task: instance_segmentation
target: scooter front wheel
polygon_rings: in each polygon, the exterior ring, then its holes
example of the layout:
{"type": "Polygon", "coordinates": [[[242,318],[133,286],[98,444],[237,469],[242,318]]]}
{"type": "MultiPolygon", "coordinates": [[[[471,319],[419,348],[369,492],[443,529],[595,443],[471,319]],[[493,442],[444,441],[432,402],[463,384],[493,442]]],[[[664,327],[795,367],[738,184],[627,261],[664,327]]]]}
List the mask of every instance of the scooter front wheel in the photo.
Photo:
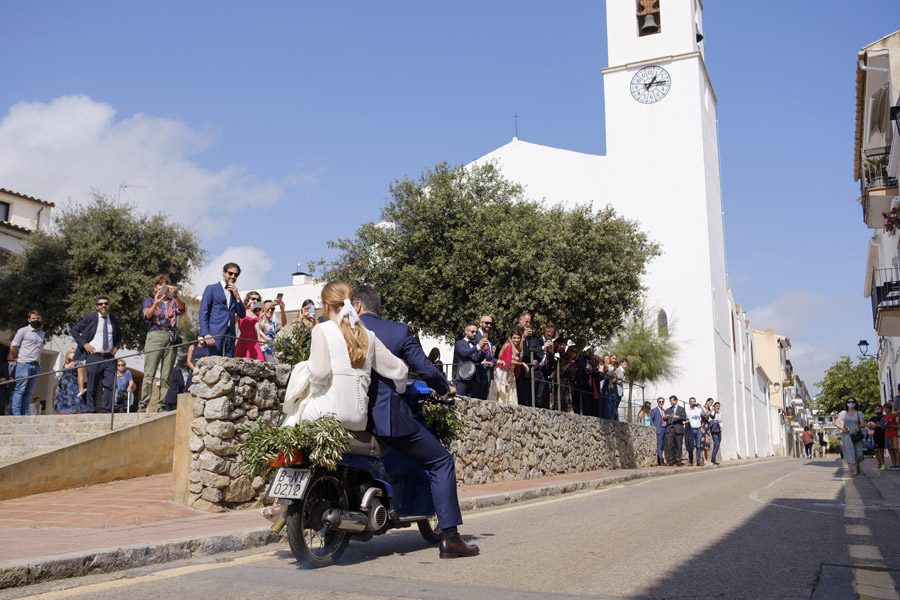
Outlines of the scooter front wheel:
{"type": "Polygon", "coordinates": [[[350,540],[351,534],[346,531],[333,531],[321,520],[325,511],[333,508],[346,510],[349,505],[346,492],[338,478],[332,472],[319,472],[314,475],[303,500],[293,503],[288,513],[287,522],[287,536],[292,553],[298,562],[305,568],[316,568],[330,565],[340,558],[350,540]]]}
{"type": "Polygon", "coordinates": [[[437,522],[437,517],[434,515],[426,520],[417,521],[418,528],[423,538],[430,543],[439,543],[441,540],[441,529],[437,522]]]}

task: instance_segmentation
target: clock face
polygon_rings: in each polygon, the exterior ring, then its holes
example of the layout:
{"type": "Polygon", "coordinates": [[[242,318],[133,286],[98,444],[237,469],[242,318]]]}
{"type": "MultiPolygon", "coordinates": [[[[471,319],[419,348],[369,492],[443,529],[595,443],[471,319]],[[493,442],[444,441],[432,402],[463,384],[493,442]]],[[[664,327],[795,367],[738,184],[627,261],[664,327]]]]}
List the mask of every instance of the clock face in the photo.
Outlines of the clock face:
{"type": "Polygon", "coordinates": [[[631,92],[633,97],[639,102],[648,104],[657,102],[663,98],[669,92],[671,85],[671,78],[668,72],[660,66],[648,66],[639,70],[634,76],[631,82],[631,92]]]}

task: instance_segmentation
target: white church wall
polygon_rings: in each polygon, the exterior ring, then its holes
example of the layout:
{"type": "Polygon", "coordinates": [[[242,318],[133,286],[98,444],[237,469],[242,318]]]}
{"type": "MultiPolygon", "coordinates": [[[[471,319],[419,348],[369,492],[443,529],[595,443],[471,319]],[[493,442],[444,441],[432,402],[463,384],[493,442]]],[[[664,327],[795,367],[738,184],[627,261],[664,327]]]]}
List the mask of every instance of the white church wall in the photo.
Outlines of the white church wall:
{"type": "Polygon", "coordinates": [[[638,38],[634,1],[611,1],[607,3],[610,67],[603,70],[606,114],[607,156],[603,157],[550,148],[516,140],[476,161],[497,160],[505,177],[524,185],[526,197],[553,203],[592,203],[599,208],[609,203],[621,216],[638,221],[642,230],[661,245],[663,255],[650,262],[645,279],[648,304],[664,309],[675,324],[675,338],[681,350],[678,362],[680,375],[673,381],[648,389],[648,396],[667,395],[726,398],[735,395],[726,287],[714,97],[694,37],[697,3],[672,3],[663,6],[663,34],[638,38]],[[670,74],[671,90],[661,101],[649,105],[634,101],[630,83],[636,72],[652,58],[670,74]]]}

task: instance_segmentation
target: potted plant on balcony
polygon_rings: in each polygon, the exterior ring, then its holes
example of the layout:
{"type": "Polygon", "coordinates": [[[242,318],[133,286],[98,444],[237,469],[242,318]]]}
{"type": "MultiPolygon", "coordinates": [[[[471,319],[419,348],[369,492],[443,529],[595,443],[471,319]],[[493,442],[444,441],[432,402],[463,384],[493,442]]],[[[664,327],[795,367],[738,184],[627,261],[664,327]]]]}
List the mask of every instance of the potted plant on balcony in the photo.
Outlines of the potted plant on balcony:
{"type": "Polygon", "coordinates": [[[882,214],[885,219],[884,232],[888,234],[894,234],[900,225],[900,211],[898,211],[898,207],[890,208],[890,212],[883,212],[882,214]]]}
{"type": "Polygon", "coordinates": [[[885,154],[873,157],[864,161],[863,166],[866,188],[879,187],[887,187],[890,183],[887,173],[887,169],[889,161],[889,155],[885,154]]]}

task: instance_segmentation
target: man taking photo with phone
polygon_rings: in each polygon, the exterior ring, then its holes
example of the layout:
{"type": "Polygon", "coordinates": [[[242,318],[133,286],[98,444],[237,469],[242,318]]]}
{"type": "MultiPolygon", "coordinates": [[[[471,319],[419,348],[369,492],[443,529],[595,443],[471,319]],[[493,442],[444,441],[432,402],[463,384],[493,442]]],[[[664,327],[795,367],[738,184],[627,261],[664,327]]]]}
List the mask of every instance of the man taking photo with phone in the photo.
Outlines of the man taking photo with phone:
{"type": "Polygon", "coordinates": [[[164,400],[167,394],[177,351],[174,347],[178,341],[177,332],[180,317],[185,314],[185,303],[179,298],[178,289],[170,284],[169,276],[159,274],[154,280],[154,294],[143,302],[141,313],[142,317],[148,324],[148,331],[144,348],[144,376],[139,407],[141,411],[146,410],[151,398],[152,386],[158,367],[160,368],[160,387],[155,412],[161,411],[164,407],[164,400]]]}

